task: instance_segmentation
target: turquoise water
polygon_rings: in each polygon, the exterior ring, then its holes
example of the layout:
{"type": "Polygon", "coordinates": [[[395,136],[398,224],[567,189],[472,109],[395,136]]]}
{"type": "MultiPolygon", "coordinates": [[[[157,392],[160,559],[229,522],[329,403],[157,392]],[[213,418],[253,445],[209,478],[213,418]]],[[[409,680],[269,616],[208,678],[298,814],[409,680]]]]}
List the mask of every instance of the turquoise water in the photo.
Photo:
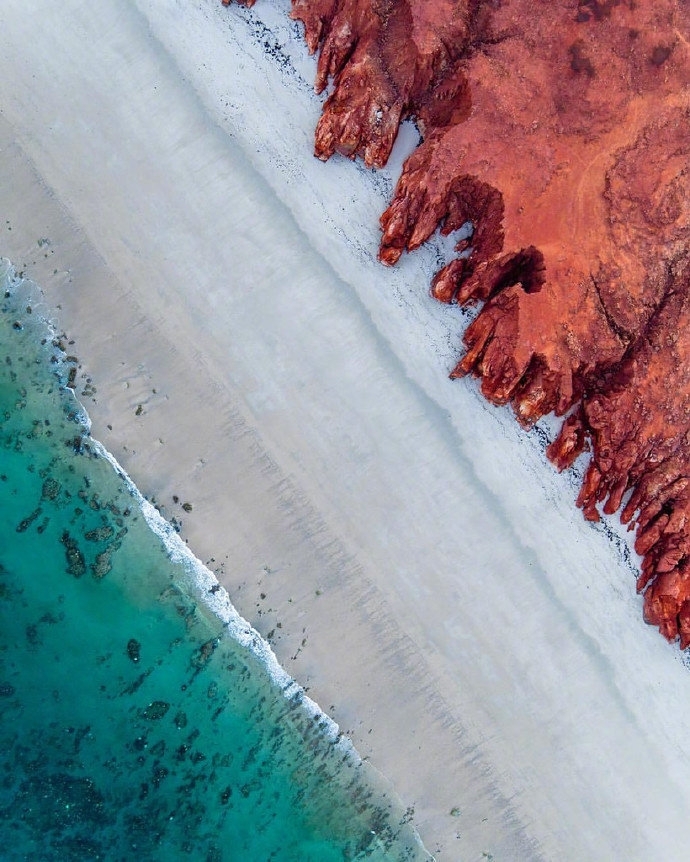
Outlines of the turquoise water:
{"type": "Polygon", "coordinates": [[[235,612],[224,593],[88,432],[88,421],[71,391],[62,386],[74,364],[42,319],[39,290],[0,263],[0,501],[3,523],[0,563],[0,858],[11,860],[239,860],[246,861],[428,860],[403,812],[334,726],[277,665],[265,643],[235,612]]]}

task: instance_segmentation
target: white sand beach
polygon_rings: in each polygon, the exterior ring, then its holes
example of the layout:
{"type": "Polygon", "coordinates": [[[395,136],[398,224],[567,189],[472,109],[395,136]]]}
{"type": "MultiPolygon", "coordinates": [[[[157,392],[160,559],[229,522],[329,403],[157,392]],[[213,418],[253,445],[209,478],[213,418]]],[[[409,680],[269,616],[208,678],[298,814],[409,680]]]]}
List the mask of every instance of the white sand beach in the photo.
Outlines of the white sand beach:
{"type": "Polygon", "coordinates": [[[4,0],[0,10],[0,253],[42,286],[55,319],[78,359],[94,433],[168,518],[177,518],[190,548],[216,572],[238,610],[272,643],[278,659],[395,787],[426,845],[439,860],[626,860],[684,862],[690,818],[690,681],[686,658],[643,623],[629,546],[616,532],[586,524],[575,507],[577,473],[558,476],[543,456],[545,428],[525,435],[508,411],[488,407],[472,382],[446,379],[460,349],[461,313],[428,298],[428,281],[447,245],[425,247],[390,271],[377,263],[378,220],[415,130],[407,126],[389,169],[375,174],[340,157],[322,165],[310,153],[320,102],[310,89],[314,70],[284,0],[260,0],[253,10],[221,7],[220,0],[103,0],[99,3],[4,0]]]}

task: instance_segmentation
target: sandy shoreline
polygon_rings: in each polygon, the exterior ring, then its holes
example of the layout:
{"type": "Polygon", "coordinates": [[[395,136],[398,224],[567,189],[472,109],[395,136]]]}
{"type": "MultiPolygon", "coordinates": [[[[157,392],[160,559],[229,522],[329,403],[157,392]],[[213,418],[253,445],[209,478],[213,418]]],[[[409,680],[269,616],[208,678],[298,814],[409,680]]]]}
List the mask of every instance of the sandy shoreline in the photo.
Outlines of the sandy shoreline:
{"type": "MultiPolygon", "coordinates": [[[[323,253],[331,244],[334,262],[345,254],[337,236],[325,229],[312,244],[307,223],[284,206],[238,145],[210,118],[193,89],[134,6],[108,2],[95,11],[71,1],[58,10],[45,1],[29,19],[20,2],[8,2],[0,13],[9,46],[1,61],[1,252],[40,284],[96,392],[82,398],[93,420],[93,432],[168,517],[178,518],[192,550],[219,575],[237,609],[271,641],[281,663],[391,781],[413,816],[427,848],[441,859],[613,859],[681,858],[690,803],[690,766],[682,744],[687,732],[688,675],[675,654],[642,624],[629,579],[603,536],[587,529],[567,498],[567,481],[545,473],[544,487],[529,487],[529,465],[506,481],[507,455],[492,457],[488,440],[471,465],[472,435],[495,437],[514,449],[512,420],[489,411],[456,387],[452,419],[407,373],[415,357],[397,355],[379,329],[380,306],[364,307],[323,253]],[[590,590],[604,609],[595,619],[584,604],[590,590]],[[465,411],[473,411],[464,437],[456,435],[465,411]],[[558,523],[566,541],[546,535],[558,523]]],[[[382,303],[394,279],[367,259],[362,265],[382,303]]],[[[376,205],[364,200],[362,220],[372,222],[376,205]]],[[[213,45],[194,55],[201,65],[213,45]]],[[[174,4],[182,28],[187,12],[174,4]]]]}
{"type": "Polygon", "coordinates": [[[356,557],[310,502],[295,480],[280,470],[224,381],[214,374],[197,345],[205,336],[198,330],[172,340],[137,302],[137,293],[122,283],[36,173],[5,122],[0,120],[1,150],[11,185],[3,184],[3,206],[10,200],[13,213],[2,250],[43,287],[48,302],[58,308],[57,317],[81,362],[77,394],[91,381],[98,391],[91,397],[80,396],[92,420],[92,433],[114,453],[148,497],[157,501],[166,517],[179,520],[191,549],[217,574],[239,611],[271,642],[281,662],[352,738],[361,755],[367,757],[391,780],[397,793],[411,806],[432,852],[442,849],[446,858],[455,858],[453,842],[461,822],[466,843],[489,848],[497,847],[496,832],[507,830],[507,845],[523,858],[530,858],[529,842],[503,810],[508,805],[481,775],[489,770],[464,739],[464,729],[446,703],[431,670],[356,557]],[[465,765],[438,784],[450,754],[465,765]],[[463,817],[449,816],[461,800],[463,817]],[[37,239],[50,238],[50,245],[39,246],[37,239]],[[191,514],[181,507],[190,500],[191,514]]]}
{"type": "MultiPolygon", "coordinates": [[[[479,847],[494,848],[505,802],[491,793],[475,809],[466,800],[476,796],[476,752],[467,752],[468,768],[440,785],[436,780],[449,750],[464,749],[462,728],[440,696],[430,670],[355,557],[315,509],[297,483],[274,462],[231,387],[200,346],[208,340],[204,319],[170,333],[188,311],[147,294],[147,276],[140,274],[130,284],[107,264],[77,220],[81,214],[67,211],[16,141],[14,129],[1,120],[4,167],[3,211],[10,215],[2,252],[43,287],[81,362],[80,383],[92,380],[98,392],[83,400],[93,422],[92,433],[114,453],[146,494],[160,503],[164,514],[183,522],[183,534],[196,554],[216,572],[241,613],[265,635],[276,631],[271,641],[283,665],[306,687],[310,695],[350,734],[363,757],[377,751],[372,761],[389,777],[406,804],[416,807],[415,823],[426,822],[431,851],[449,843],[451,859],[459,819],[448,814],[462,799],[462,829],[479,847]],[[194,507],[190,515],[173,503],[173,494],[194,507]],[[51,244],[37,245],[45,237],[51,244]]],[[[522,846],[522,838],[510,835],[510,846],[522,846]]]]}

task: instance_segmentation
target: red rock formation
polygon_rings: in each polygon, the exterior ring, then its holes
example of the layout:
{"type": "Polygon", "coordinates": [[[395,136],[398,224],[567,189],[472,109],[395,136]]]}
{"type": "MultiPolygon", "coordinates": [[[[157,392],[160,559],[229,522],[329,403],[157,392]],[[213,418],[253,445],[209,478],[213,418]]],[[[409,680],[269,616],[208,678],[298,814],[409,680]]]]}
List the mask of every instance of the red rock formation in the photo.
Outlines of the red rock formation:
{"type": "Polygon", "coordinates": [[[303,21],[309,50],[319,52],[316,90],[333,84],[316,131],[316,155],[325,160],[336,151],[378,167],[387,161],[401,119],[413,115],[425,139],[405,163],[392,203],[382,217],[381,261],[389,265],[424,242],[439,227],[447,235],[471,220],[474,236],[457,247],[467,251],[437,274],[431,290],[440,301],[484,304],[464,336],[467,351],[450,376],[478,375],[485,396],[495,403],[511,403],[520,422],[528,426],[549,411],[568,416],[548,454],[561,469],[589,446],[592,458],[578,501],[588,519],[598,518],[598,503],[611,514],[624,504],[622,519],[637,526],[637,549],[644,559],[638,589],[644,592],[645,618],[684,648],[690,644],[690,365],[690,296],[690,7],[682,0],[555,0],[542,4],[518,0],[293,0],[292,16],[303,21]]]}

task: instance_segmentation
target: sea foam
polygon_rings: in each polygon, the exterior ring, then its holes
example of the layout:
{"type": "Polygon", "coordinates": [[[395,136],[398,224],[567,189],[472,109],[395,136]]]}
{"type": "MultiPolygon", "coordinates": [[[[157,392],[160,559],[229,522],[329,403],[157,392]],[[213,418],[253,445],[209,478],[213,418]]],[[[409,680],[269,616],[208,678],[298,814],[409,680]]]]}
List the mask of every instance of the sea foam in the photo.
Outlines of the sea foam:
{"type": "Polygon", "coordinates": [[[280,665],[269,645],[237,612],[224,589],[140,491],[111,453],[90,437],[90,419],[73,390],[77,358],[67,356],[36,284],[19,277],[5,260],[0,273],[3,295],[0,341],[7,352],[0,379],[1,504],[17,524],[0,553],[0,715],[4,741],[0,793],[0,839],[18,858],[83,859],[319,860],[412,860],[430,858],[384,778],[360,758],[351,742],[280,665]]]}

